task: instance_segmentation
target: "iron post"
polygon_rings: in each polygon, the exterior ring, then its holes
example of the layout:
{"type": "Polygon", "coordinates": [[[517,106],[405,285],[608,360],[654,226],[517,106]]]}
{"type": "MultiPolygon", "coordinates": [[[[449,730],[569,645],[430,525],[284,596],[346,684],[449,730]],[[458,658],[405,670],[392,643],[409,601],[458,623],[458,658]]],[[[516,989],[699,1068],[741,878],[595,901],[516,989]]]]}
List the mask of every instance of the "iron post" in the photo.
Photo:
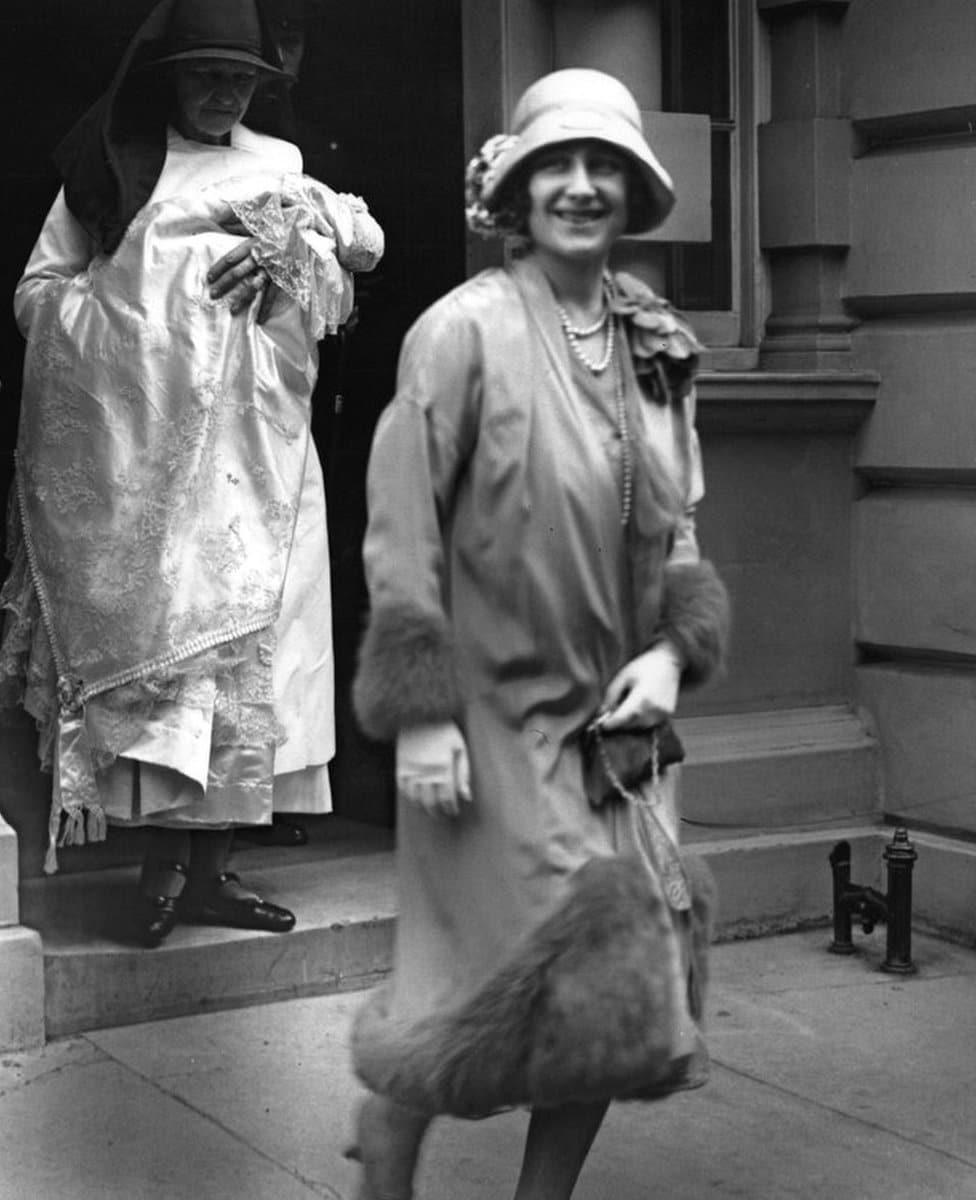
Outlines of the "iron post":
{"type": "Polygon", "coordinates": [[[829,855],[833,881],[833,939],[828,948],[831,953],[842,955],[852,955],[857,951],[852,939],[852,921],[851,912],[847,899],[850,887],[851,865],[851,850],[850,843],[846,841],[839,841],[829,855]]]}
{"type": "Polygon", "coordinates": [[[883,855],[887,868],[888,887],[887,896],[889,915],[887,927],[886,958],[880,966],[885,972],[900,974],[912,974],[918,970],[911,958],[912,882],[913,870],[917,854],[908,837],[907,828],[897,827],[891,842],[885,847],[883,855]]]}

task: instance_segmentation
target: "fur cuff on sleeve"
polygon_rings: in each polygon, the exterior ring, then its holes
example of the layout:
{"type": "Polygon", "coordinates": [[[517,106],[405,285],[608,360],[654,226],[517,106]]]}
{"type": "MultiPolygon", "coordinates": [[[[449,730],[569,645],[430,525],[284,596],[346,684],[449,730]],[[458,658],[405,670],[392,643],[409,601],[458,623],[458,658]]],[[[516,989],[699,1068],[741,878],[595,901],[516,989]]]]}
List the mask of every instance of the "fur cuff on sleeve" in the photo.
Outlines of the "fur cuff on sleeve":
{"type": "Polygon", "coordinates": [[[660,622],[655,632],[655,638],[668,637],[684,655],[686,665],[682,682],[688,685],[702,684],[722,665],[728,641],[730,618],[730,606],[727,592],[711,561],[705,561],[676,564],[665,568],[660,622]]]}
{"type": "Polygon", "coordinates": [[[446,621],[405,606],[389,606],[373,611],[360,648],[358,668],[353,687],[354,708],[363,731],[374,739],[388,741],[394,739],[401,728],[411,725],[455,719],[459,710],[459,697],[449,628],[446,621]]]}

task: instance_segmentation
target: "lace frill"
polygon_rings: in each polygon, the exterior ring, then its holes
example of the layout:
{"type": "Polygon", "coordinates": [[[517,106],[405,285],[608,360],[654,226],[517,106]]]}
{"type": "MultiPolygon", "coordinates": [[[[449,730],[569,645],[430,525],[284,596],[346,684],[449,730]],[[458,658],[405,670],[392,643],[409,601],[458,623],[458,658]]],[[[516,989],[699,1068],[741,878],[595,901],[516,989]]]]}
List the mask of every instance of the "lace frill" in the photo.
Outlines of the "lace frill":
{"type": "Polygon", "coordinates": [[[0,594],[0,606],[5,612],[2,643],[0,641],[0,707],[9,708],[20,706],[35,720],[39,735],[38,753],[41,769],[50,772],[53,768],[53,750],[58,710],[57,673],[48,638],[43,625],[37,594],[31,581],[25,547],[18,523],[10,520],[8,524],[8,540],[11,568],[0,594]]]}
{"type": "Polygon", "coordinates": [[[367,204],[362,198],[351,193],[338,193],[337,198],[347,209],[351,217],[352,227],[348,246],[340,247],[339,261],[347,269],[354,272],[368,271],[373,269],[383,254],[385,246],[385,240],[380,228],[370,215],[367,204]]]}
{"type": "MultiPolygon", "coordinates": [[[[106,770],[128,750],[160,711],[176,708],[211,713],[211,756],[232,747],[266,745],[280,746],[285,738],[274,715],[272,669],[274,638],[272,629],[231,641],[178,663],[157,674],[91,698],[85,706],[83,759],[97,772],[106,770]]],[[[57,775],[60,710],[58,672],[30,571],[22,530],[14,512],[7,524],[11,569],[0,593],[0,608],[6,611],[0,653],[0,707],[21,707],[33,718],[38,734],[38,759],[41,770],[57,775]]],[[[105,839],[107,823],[90,779],[78,778],[56,782],[50,821],[50,844],[44,868],[49,872],[57,869],[56,848],[105,839]]]]}
{"type": "Polygon", "coordinates": [[[351,194],[336,194],[306,177],[285,177],[279,190],[254,199],[233,199],[229,202],[236,216],[259,244],[252,254],[264,266],[273,282],[309,315],[311,333],[316,340],[335,332],[342,321],[343,271],[370,271],[384,252],[384,240],[380,228],[370,216],[364,200],[351,194]],[[315,244],[305,235],[312,231],[326,240],[315,244]]]}

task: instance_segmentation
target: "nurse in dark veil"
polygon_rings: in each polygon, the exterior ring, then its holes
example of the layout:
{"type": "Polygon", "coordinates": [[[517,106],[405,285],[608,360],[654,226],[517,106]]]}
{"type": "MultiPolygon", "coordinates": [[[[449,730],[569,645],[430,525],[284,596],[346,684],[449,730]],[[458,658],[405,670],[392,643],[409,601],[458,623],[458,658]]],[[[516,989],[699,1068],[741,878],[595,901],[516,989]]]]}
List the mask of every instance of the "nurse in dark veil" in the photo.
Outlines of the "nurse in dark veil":
{"type": "Polygon", "coordinates": [[[225,869],[234,826],[268,824],[274,810],[316,813],[331,809],[327,764],[334,746],[329,568],[323,478],[310,432],[310,397],[318,369],[317,342],[345,322],[353,308],[353,272],[371,269],[383,252],[383,235],[362,200],[307,178],[295,144],[247,125],[249,102],[264,81],[285,78],[256,0],[163,0],[135,35],[108,90],[59,147],[55,157],[64,180],[16,291],[15,310],[27,347],[11,533],[12,570],[1,596],[7,613],[0,663],[3,686],[37,720],[42,764],[54,774],[47,870],[55,870],[57,846],[101,839],[108,825],[149,826],[137,919],[140,939],[157,946],[181,919],[284,932],[294,924],[294,915],[256,895],[225,869]]]}

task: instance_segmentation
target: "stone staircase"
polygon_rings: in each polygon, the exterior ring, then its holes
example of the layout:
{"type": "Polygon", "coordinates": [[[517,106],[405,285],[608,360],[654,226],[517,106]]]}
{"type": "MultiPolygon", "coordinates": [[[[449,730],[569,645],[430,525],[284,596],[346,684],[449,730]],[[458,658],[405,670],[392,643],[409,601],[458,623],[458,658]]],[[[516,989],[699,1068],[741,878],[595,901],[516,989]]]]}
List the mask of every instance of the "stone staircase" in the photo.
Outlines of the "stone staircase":
{"type": "MultiPolygon", "coordinates": [[[[155,1018],[368,986],[389,970],[395,912],[393,833],[330,816],[310,823],[311,843],[298,849],[241,848],[234,859],[246,880],[299,915],[295,931],[284,936],[206,927],[179,926],[163,946],[150,952],[133,945],[128,926],[137,866],[128,865],[25,881],[20,888],[20,923],[40,932],[43,948],[43,1005],[47,1038],[155,1018]]],[[[891,835],[880,820],[876,745],[855,714],[842,706],[686,719],[679,726],[689,754],[684,776],[685,842],[709,860],[720,888],[719,938],[725,940],[829,923],[831,907],[830,849],[842,837],[852,844],[854,879],[883,890],[882,848],[891,835]]],[[[927,922],[976,937],[976,923],[957,913],[939,880],[976,880],[976,851],[963,862],[953,841],[922,836],[916,895],[936,915],[927,922]]]]}
{"type": "Polygon", "coordinates": [[[288,849],[240,846],[231,863],[255,889],[296,912],[299,923],[288,935],[180,924],[162,946],[148,951],[134,943],[131,906],[140,869],[133,865],[27,881],[21,888],[21,923],[40,930],[44,952],[44,1007],[47,1038],[163,1017],[367,986],[382,976],[390,965],[394,911],[392,832],[329,817],[310,822],[310,844],[288,849]]]}
{"type": "Polygon", "coordinates": [[[683,719],[679,729],[687,751],[682,790],[683,844],[708,858],[720,889],[719,938],[752,937],[830,921],[832,898],[828,854],[839,839],[851,841],[855,879],[881,887],[879,780],[876,743],[857,714],[847,707],[836,705],[683,719]]]}

